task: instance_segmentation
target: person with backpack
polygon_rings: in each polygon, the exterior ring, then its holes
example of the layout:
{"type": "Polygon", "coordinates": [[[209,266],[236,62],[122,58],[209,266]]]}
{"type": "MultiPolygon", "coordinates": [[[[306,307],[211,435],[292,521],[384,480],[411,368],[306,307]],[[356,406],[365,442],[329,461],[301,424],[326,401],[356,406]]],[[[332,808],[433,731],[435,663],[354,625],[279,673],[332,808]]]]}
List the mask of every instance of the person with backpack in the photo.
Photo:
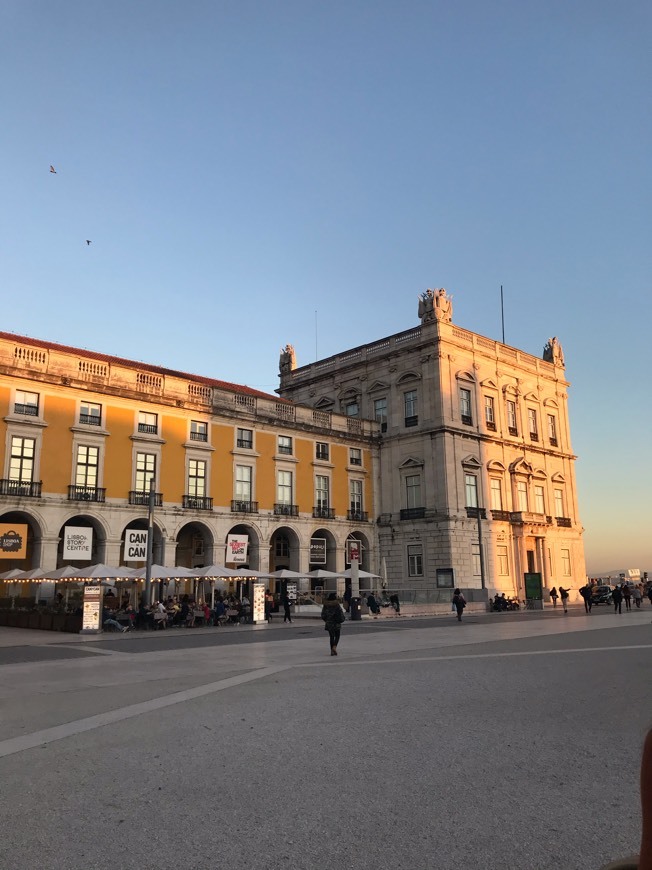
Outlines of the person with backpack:
{"type": "Polygon", "coordinates": [[[580,594],[584,600],[585,611],[590,614],[592,609],[592,598],[591,587],[587,584],[579,589],[580,594]]]}
{"type": "Polygon", "coordinates": [[[329,634],[331,652],[331,656],[337,656],[337,648],[340,638],[341,626],[345,619],[344,613],[338,601],[334,592],[328,595],[327,599],[322,608],[321,617],[325,624],[325,629],[329,634]]]}
{"type": "Polygon", "coordinates": [[[569,593],[570,589],[566,589],[560,586],[559,591],[564,612],[564,613],[568,613],[568,603],[569,593]]]}
{"type": "Polygon", "coordinates": [[[553,602],[553,607],[557,607],[557,603],[558,593],[556,587],[553,586],[551,590],[550,591],[550,597],[553,602]]]}
{"type": "Polygon", "coordinates": [[[457,619],[461,622],[462,618],[462,614],[466,604],[465,598],[459,588],[455,588],[452,601],[457,614],[457,619]]]}

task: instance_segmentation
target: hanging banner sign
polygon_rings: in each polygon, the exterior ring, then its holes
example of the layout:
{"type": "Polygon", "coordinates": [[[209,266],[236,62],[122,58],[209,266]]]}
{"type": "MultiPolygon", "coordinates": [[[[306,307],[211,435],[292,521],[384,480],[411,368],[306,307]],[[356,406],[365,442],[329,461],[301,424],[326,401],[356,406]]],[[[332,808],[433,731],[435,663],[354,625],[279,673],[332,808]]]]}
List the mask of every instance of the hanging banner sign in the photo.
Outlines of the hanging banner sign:
{"type": "Polygon", "coordinates": [[[252,620],[254,624],[265,621],[265,593],[266,587],[264,583],[253,583],[252,610],[252,620]]]}
{"type": "Polygon", "coordinates": [[[25,524],[14,524],[0,523],[0,558],[9,559],[26,559],[27,532],[29,527],[25,524]]]}
{"type": "Polygon", "coordinates": [[[310,564],[320,564],[324,565],[327,563],[326,542],[326,538],[316,538],[312,537],[310,544],[310,564]]]}
{"type": "Polygon", "coordinates": [[[125,532],[124,557],[124,562],[132,562],[147,561],[147,555],[148,531],[140,529],[127,529],[125,532]]]}
{"type": "Polygon", "coordinates": [[[234,564],[246,564],[247,560],[248,542],[248,535],[227,535],[226,562],[234,564]]]}
{"type": "Polygon", "coordinates": [[[65,526],[64,529],[63,552],[63,558],[70,560],[79,560],[90,561],[92,558],[92,548],[93,532],[92,528],[86,527],[65,526]]]}
{"type": "Polygon", "coordinates": [[[361,562],[361,550],[360,541],[356,540],[350,539],[346,541],[346,549],[347,561],[349,564],[354,561],[361,562]]]}

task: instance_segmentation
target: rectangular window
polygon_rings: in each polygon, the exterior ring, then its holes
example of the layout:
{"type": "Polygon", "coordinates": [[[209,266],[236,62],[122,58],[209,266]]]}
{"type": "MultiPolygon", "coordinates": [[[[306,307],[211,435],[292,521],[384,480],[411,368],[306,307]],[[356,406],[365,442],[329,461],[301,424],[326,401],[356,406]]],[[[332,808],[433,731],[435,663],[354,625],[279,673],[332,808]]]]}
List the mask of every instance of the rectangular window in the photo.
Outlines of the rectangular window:
{"type": "Polygon", "coordinates": [[[408,577],[423,577],[423,550],[422,545],[419,544],[407,545],[408,571],[408,577]]]}
{"type": "Polygon", "coordinates": [[[536,409],[528,408],[527,412],[528,416],[528,429],[531,440],[538,441],[538,433],[537,414],[536,409]]]}
{"type": "Polygon", "coordinates": [[[363,504],[362,481],[358,480],[350,480],[350,508],[352,512],[360,514],[363,509],[363,504]]]}
{"type": "Polygon", "coordinates": [[[478,508],[478,499],[477,478],[475,475],[467,474],[465,476],[465,487],[466,507],[478,508]]]}
{"type": "Polygon", "coordinates": [[[513,436],[518,436],[518,431],[517,422],[516,405],[515,401],[507,400],[506,402],[506,406],[508,429],[509,434],[513,436]]]}
{"type": "Polygon", "coordinates": [[[358,401],[354,399],[355,400],[348,400],[344,405],[344,412],[346,416],[353,417],[359,417],[359,405],[358,401]]]}
{"type": "Polygon", "coordinates": [[[535,512],[541,514],[546,514],[545,505],[545,494],[544,487],[540,485],[535,485],[534,489],[535,507],[535,512]]]}
{"type": "Polygon", "coordinates": [[[77,451],[75,475],[75,485],[85,487],[96,488],[98,484],[99,449],[97,446],[78,445],[77,451]]]}
{"type": "Polygon", "coordinates": [[[421,480],[420,475],[410,475],[405,478],[406,490],[406,507],[409,509],[422,507],[421,498],[421,480]]]}
{"type": "Polygon", "coordinates": [[[521,512],[528,512],[529,508],[528,501],[528,490],[526,481],[517,481],[517,487],[518,509],[521,512]]]}
{"type": "Polygon", "coordinates": [[[293,450],[293,446],[292,437],[288,436],[278,436],[278,453],[285,455],[292,455],[293,450]]]}
{"type": "Polygon", "coordinates": [[[316,507],[321,510],[327,510],[329,507],[329,480],[328,476],[322,475],[316,475],[315,482],[316,507]]]}
{"type": "Polygon", "coordinates": [[[82,401],[80,404],[80,415],[79,420],[80,424],[101,426],[102,414],[102,406],[99,404],[82,401]]]}
{"type": "Polygon", "coordinates": [[[248,503],[252,501],[252,469],[250,466],[236,465],[235,488],[235,497],[236,501],[248,503]]]}
{"type": "Polygon", "coordinates": [[[11,440],[11,451],[9,473],[9,479],[13,481],[24,483],[29,483],[33,481],[35,450],[35,439],[13,436],[11,440]]]}
{"type": "Polygon", "coordinates": [[[381,431],[384,432],[387,430],[387,400],[385,396],[374,401],[374,419],[381,424],[381,431]]]}
{"type": "Polygon", "coordinates": [[[490,481],[491,505],[491,509],[498,511],[503,510],[502,485],[502,481],[498,478],[491,478],[490,481]]]}
{"type": "Polygon", "coordinates": [[[277,503],[281,505],[292,505],[292,490],[293,476],[291,471],[279,470],[277,473],[277,503]]]}
{"type": "Polygon", "coordinates": [[[472,544],[471,550],[472,568],[473,576],[480,577],[482,573],[481,569],[480,548],[479,544],[472,544]]]}
{"type": "Polygon", "coordinates": [[[253,449],[253,431],[248,429],[238,428],[237,431],[237,447],[243,449],[253,449]]]}
{"type": "Polygon", "coordinates": [[[460,396],[460,410],[462,423],[466,425],[472,425],[471,396],[471,390],[464,388],[460,388],[459,394],[460,396]]]}
{"type": "Polygon", "coordinates": [[[190,459],[188,465],[188,496],[202,498],[206,496],[206,461],[202,460],[190,459]]]}
{"type": "Polygon", "coordinates": [[[329,459],[329,447],[328,443],[320,442],[316,442],[316,459],[326,461],[329,459]]]}
{"type": "Polygon", "coordinates": [[[38,416],[39,406],[39,394],[31,392],[16,390],[15,397],[14,413],[29,416],[38,416]]]}
{"type": "Polygon", "coordinates": [[[562,573],[564,577],[571,577],[571,568],[570,549],[562,549],[561,552],[562,569],[562,573]]]}
{"type": "Polygon", "coordinates": [[[495,402],[493,397],[489,396],[484,396],[485,410],[485,421],[487,429],[494,431],[496,430],[495,409],[495,402]]]}
{"type": "Polygon", "coordinates": [[[350,448],[350,465],[355,466],[362,466],[362,450],[359,448],[350,448]]]}
{"type": "Polygon", "coordinates": [[[152,480],[155,480],[156,470],[156,455],[142,452],[136,453],[136,470],[135,491],[142,493],[149,492],[152,480]]]}
{"type": "Polygon", "coordinates": [[[417,393],[416,389],[404,393],[404,407],[405,427],[417,426],[418,422],[418,416],[417,393]]]}
{"type": "Polygon", "coordinates": [[[146,434],[158,434],[158,416],[156,413],[142,412],[142,411],[138,413],[138,432],[146,434]]]}
{"type": "Polygon", "coordinates": [[[555,515],[557,517],[565,517],[564,498],[564,493],[562,489],[554,489],[555,515]]]}
{"type": "Polygon", "coordinates": [[[504,545],[498,545],[497,550],[498,572],[500,576],[505,576],[509,575],[508,548],[504,545]]]}
{"type": "Polygon", "coordinates": [[[205,442],[208,440],[208,423],[201,421],[192,420],[190,426],[190,440],[205,442]]]}
{"type": "Polygon", "coordinates": [[[552,446],[557,446],[558,442],[557,437],[557,433],[556,418],[553,414],[547,415],[548,427],[548,431],[549,441],[552,446]]]}

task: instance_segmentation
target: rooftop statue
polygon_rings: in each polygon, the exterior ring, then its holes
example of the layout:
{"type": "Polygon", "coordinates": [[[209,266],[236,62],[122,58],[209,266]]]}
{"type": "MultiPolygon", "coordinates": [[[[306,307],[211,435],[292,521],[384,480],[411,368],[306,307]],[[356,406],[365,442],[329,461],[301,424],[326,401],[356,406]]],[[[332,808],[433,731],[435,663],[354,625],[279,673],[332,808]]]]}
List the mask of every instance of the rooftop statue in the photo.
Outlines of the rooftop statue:
{"type": "Polygon", "coordinates": [[[543,359],[556,365],[563,367],[564,365],[564,359],[562,347],[556,336],[548,339],[548,341],[543,349],[543,359]]]}
{"type": "Polygon", "coordinates": [[[418,314],[423,324],[435,320],[440,320],[446,322],[451,322],[452,316],[452,297],[448,295],[444,288],[434,289],[427,289],[424,293],[419,296],[418,314]]]}
{"type": "Polygon", "coordinates": [[[292,371],[297,368],[295,350],[291,344],[287,344],[285,348],[281,348],[279,362],[279,369],[281,374],[287,373],[292,371]]]}

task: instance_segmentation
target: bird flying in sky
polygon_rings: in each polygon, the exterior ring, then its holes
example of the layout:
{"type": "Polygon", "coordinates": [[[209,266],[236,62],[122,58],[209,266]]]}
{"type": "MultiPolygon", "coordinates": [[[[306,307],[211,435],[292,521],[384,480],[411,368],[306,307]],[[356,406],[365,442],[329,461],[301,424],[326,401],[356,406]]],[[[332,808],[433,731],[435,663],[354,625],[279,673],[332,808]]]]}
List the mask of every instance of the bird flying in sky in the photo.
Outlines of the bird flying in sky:
{"type": "Polygon", "coordinates": [[[53,165],[50,165],[49,170],[50,168],[50,173],[56,174],[56,170],[53,165]]]}
{"type": "Polygon", "coordinates": [[[86,239],[86,244],[89,245],[91,244],[91,240],[86,239]]]}

